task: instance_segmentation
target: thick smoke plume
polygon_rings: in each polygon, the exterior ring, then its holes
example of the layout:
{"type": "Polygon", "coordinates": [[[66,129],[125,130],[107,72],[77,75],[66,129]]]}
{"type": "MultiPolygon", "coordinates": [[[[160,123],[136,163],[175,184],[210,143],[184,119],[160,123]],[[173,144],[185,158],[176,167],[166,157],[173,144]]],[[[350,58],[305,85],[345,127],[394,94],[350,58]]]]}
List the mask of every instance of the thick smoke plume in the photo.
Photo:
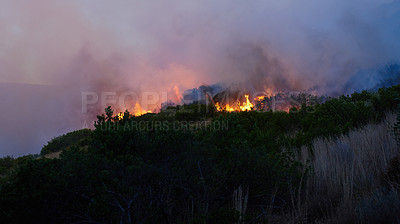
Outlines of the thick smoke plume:
{"type": "MultiPolygon", "coordinates": [[[[280,91],[301,90],[313,88],[321,94],[336,94],[354,90],[358,86],[365,86],[363,77],[349,79],[362,71],[374,71],[389,62],[398,62],[400,54],[400,2],[396,0],[348,0],[344,1],[330,0],[325,1],[315,0],[262,0],[249,1],[215,0],[189,1],[185,0],[163,1],[113,1],[99,0],[95,1],[81,0],[59,1],[48,0],[26,1],[4,0],[0,3],[0,85],[2,115],[0,119],[0,156],[9,155],[17,156],[29,153],[38,153],[42,145],[52,137],[85,126],[85,121],[89,122],[92,115],[82,114],[82,92],[94,92],[100,95],[105,92],[113,92],[117,95],[127,91],[136,92],[140,97],[143,92],[167,93],[168,100],[179,102],[183,91],[205,84],[221,83],[225,86],[237,85],[256,91],[280,91]]],[[[95,105],[91,108],[93,113],[101,113],[101,105],[95,105]]],[[[159,106],[165,98],[159,97],[159,106]]]]}

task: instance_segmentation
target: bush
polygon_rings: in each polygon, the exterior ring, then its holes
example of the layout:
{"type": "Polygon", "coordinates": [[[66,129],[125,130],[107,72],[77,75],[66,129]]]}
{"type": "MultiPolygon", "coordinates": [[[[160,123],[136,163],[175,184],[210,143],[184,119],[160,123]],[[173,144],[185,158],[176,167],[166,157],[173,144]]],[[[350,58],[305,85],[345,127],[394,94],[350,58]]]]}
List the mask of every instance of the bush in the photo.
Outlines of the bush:
{"type": "Polygon", "coordinates": [[[41,151],[41,155],[45,155],[53,152],[57,152],[74,146],[81,147],[87,146],[89,143],[89,138],[91,133],[91,129],[84,129],[80,130],[74,131],[58,137],[54,138],[50,141],[43,147],[41,151]]]}
{"type": "MultiPolygon", "coordinates": [[[[302,105],[301,109],[292,109],[290,113],[249,111],[237,113],[218,112],[205,106],[185,105],[185,111],[179,106],[168,109],[176,109],[172,114],[166,111],[135,117],[126,112],[120,121],[109,106],[104,114],[99,116],[93,131],[83,129],[52,139],[42,150],[42,154],[64,150],[60,158],[54,159],[23,157],[17,159],[7,158],[0,159],[0,171],[4,178],[0,183],[0,223],[21,222],[22,216],[36,222],[69,223],[73,222],[132,223],[236,223],[249,221],[263,223],[284,213],[293,215],[295,222],[301,220],[327,220],[344,211],[355,215],[354,201],[358,205],[357,210],[360,220],[371,221],[391,221],[397,216],[389,214],[398,208],[396,191],[376,188],[378,178],[390,159],[397,155],[396,142],[389,134],[387,125],[383,123],[370,123],[383,120],[385,112],[392,110],[397,101],[396,95],[400,90],[399,85],[373,93],[365,92],[328,100],[324,103],[311,106],[302,105]],[[235,192],[242,186],[248,189],[245,214],[239,214],[235,209],[235,192]],[[174,128],[174,122],[183,122],[203,125],[194,129],[174,128]],[[381,203],[386,203],[380,212],[386,215],[375,220],[369,216],[381,203]],[[153,127],[136,128],[131,125],[140,123],[147,124],[158,122],[165,124],[159,129],[153,127]],[[302,147],[304,155],[295,160],[298,147],[302,147]]],[[[397,182],[399,160],[393,160],[386,174],[391,182],[397,182]]]]}

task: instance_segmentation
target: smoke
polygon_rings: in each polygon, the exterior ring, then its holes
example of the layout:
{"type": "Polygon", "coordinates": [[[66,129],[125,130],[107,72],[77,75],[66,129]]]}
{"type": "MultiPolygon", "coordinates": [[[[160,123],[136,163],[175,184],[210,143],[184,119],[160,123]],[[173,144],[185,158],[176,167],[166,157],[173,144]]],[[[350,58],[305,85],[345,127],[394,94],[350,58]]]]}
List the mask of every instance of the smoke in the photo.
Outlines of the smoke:
{"type": "MultiPolygon", "coordinates": [[[[82,114],[82,92],[95,92],[99,94],[106,92],[115,92],[117,96],[127,91],[135,92],[142,101],[141,94],[145,92],[167,93],[167,99],[178,102],[182,93],[188,89],[205,84],[222,83],[227,86],[234,84],[257,91],[269,90],[276,91],[315,89],[321,94],[342,93],[351,86],[363,86],[363,82],[369,82],[374,79],[350,79],[354,74],[376,68],[390,61],[399,62],[400,46],[398,39],[400,31],[400,0],[368,0],[328,1],[306,0],[302,1],[288,0],[275,1],[271,0],[240,1],[218,0],[188,1],[184,0],[164,1],[121,1],[115,2],[103,0],[92,1],[84,0],[56,1],[50,0],[26,1],[4,0],[0,4],[0,78],[1,108],[7,115],[0,116],[0,156],[38,153],[42,145],[52,137],[70,130],[81,128],[103,109],[100,103],[90,108],[89,114],[82,114]]],[[[165,97],[159,97],[158,105],[166,101],[165,97]]],[[[157,109],[153,104],[149,110],[157,109]]]]}
{"type": "Polygon", "coordinates": [[[382,66],[378,68],[366,70],[361,70],[352,76],[350,78],[347,82],[344,87],[345,88],[342,94],[350,94],[354,92],[360,92],[364,90],[370,90],[375,91],[382,87],[389,87],[394,85],[398,85],[400,82],[400,64],[396,63],[389,63],[388,65],[382,66]],[[361,82],[358,80],[362,80],[361,82]]]}

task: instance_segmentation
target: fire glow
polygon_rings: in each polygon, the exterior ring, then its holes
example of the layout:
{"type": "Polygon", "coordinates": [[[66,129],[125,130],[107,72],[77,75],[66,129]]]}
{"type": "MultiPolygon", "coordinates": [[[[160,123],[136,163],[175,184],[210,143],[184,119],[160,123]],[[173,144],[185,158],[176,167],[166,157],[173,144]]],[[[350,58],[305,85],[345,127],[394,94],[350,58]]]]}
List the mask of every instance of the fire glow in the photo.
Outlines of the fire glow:
{"type": "Polygon", "coordinates": [[[319,97],[313,93],[303,92],[298,92],[294,91],[292,92],[280,92],[273,94],[260,95],[256,95],[252,101],[250,99],[250,95],[246,94],[244,95],[232,93],[222,94],[222,96],[214,97],[215,107],[217,111],[224,112],[230,112],[253,111],[281,111],[290,112],[291,109],[299,109],[303,104],[308,106],[323,102],[324,97],[319,97]]]}
{"type": "MultiPolygon", "coordinates": [[[[136,117],[138,117],[148,113],[152,113],[152,111],[147,111],[143,109],[142,108],[139,103],[136,103],[133,110],[133,114],[132,115],[136,117]]],[[[119,112],[121,113],[118,113],[117,117],[120,121],[121,120],[124,118],[125,114],[124,112],[119,112]]]]}
{"type": "Polygon", "coordinates": [[[125,116],[131,117],[132,116],[139,117],[145,114],[151,113],[155,113],[170,109],[175,110],[179,110],[183,109],[185,105],[199,104],[200,105],[207,105],[212,104],[217,112],[234,112],[257,111],[281,111],[290,112],[291,110],[296,111],[301,108],[302,105],[310,106],[324,101],[324,97],[319,97],[313,92],[303,91],[305,92],[293,91],[289,91],[272,93],[263,91],[262,93],[258,92],[241,91],[225,89],[214,93],[205,91],[190,91],[186,92],[179,98],[181,99],[180,103],[176,103],[169,101],[160,104],[162,105],[152,111],[145,109],[150,107],[147,103],[143,105],[137,102],[131,108],[117,114],[116,119],[121,120],[125,118],[125,116]],[[180,105],[179,108],[175,106],[180,105]]]}
{"type": "Polygon", "coordinates": [[[243,102],[241,106],[241,104],[239,100],[233,105],[231,106],[228,104],[227,103],[225,106],[221,106],[218,101],[215,105],[217,111],[237,112],[244,111],[250,111],[254,109],[254,105],[250,102],[249,97],[249,95],[244,95],[246,99],[246,102],[243,102]]]}

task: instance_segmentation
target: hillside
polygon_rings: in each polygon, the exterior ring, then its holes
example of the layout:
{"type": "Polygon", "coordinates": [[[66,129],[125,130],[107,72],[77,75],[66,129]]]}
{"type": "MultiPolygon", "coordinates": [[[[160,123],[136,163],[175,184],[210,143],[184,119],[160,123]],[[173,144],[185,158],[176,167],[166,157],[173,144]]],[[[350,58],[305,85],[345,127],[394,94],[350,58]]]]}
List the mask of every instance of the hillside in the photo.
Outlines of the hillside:
{"type": "Polygon", "coordinates": [[[80,130],[52,139],[42,150],[42,155],[62,151],[59,158],[8,157],[0,159],[0,223],[19,223],[29,220],[34,223],[242,223],[387,223],[399,220],[400,199],[399,195],[400,157],[398,146],[400,117],[396,117],[400,100],[400,85],[328,99],[323,103],[310,106],[302,105],[299,109],[293,108],[287,113],[282,111],[268,112],[253,111],[233,112],[216,111],[214,107],[196,104],[171,107],[157,114],[146,114],[136,118],[128,112],[119,116],[110,108],[106,108],[105,114],[99,115],[94,130],[80,130]]]}

